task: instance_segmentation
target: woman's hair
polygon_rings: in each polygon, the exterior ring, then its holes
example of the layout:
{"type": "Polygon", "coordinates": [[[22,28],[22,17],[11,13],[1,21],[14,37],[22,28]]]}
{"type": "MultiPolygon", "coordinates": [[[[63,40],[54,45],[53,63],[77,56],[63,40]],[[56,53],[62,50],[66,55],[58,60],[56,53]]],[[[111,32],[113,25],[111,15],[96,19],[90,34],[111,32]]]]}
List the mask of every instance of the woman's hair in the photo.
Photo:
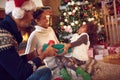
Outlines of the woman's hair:
{"type": "Polygon", "coordinates": [[[52,8],[48,6],[44,6],[46,7],[40,7],[39,9],[39,6],[33,14],[34,19],[40,18],[38,17],[41,16],[42,13],[46,10],[48,10],[52,8]]]}
{"type": "Polygon", "coordinates": [[[45,7],[40,7],[36,8],[36,10],[33,14],[34,21],[33,19],[32,24],[33,26],[37,24],[35,21],[35,19],[38,19],[45,10],[50,10],[52,8],[48,6],[43,6],[45,7]]]}

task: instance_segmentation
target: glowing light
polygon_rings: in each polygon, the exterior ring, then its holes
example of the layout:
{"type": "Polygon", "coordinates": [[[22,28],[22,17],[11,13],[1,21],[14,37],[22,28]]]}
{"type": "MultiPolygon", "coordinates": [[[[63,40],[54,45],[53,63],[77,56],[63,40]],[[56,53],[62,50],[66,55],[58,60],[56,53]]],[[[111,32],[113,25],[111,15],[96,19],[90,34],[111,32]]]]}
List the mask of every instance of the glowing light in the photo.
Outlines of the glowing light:
{"type": "Polygon", "coordinates": [[[28,33],[27,32],[24,34],[23,34],[22,38],[23,36],[23,41],[27,41],[28,39],[28,33]]]}

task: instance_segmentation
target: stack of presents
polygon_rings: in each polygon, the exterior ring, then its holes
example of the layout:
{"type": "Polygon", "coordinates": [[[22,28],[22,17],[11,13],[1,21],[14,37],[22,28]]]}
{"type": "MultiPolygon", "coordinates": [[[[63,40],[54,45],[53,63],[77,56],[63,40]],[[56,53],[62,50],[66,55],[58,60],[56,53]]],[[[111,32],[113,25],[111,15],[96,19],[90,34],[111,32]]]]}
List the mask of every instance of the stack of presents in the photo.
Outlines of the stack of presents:
{"type": "Polygon", "coordinates": [[[120,45],[116,45],[108,46],[107,47],[104,45],[96,45],[92,48],[90,48],[88,52],[89,56],[89,57],[93,58],[97,60],[103,60],[105,56],[106,57],[110,59],[120,59],[120,45]]]}

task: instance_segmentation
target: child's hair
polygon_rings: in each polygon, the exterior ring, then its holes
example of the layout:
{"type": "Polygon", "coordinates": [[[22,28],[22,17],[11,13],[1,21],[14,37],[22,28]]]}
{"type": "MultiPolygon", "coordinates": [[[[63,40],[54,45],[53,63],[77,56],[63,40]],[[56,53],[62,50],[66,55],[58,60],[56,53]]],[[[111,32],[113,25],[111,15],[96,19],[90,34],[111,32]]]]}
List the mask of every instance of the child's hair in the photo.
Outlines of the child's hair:
{"type": "Polygon", "coordinates": [[[89,36],[90,42],[90,47],[94,47],[92,46],[95,45],[98,43],[98,39],[97,32],[98,28],[97,24],[92,23],[94,22],[91,22],[87,23],[87,32],[89,36]]]}
{"type": "Polygon", "coordinates": [[[33,26],[37,24],[35,21],[35,19],[38,19],[45,10],[50,10],[52,8],[48,6],[43,6],[45,7],[38,7],[34,13],[33,14],[34,21],[33,19],[32,24],[33,26]]]}

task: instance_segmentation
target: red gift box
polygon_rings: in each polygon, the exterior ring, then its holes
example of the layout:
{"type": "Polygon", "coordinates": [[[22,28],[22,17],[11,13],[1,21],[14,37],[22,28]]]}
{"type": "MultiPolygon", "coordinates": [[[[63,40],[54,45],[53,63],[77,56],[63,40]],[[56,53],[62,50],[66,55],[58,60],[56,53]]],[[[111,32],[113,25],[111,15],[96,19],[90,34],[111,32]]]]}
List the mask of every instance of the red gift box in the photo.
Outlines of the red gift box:
{"type": "Polygon", "coordinates": [[[106,48],[108,49],[110,54],[119,53],[120,51],[120,47],[116,46],[111,46],[106,48]]]}

